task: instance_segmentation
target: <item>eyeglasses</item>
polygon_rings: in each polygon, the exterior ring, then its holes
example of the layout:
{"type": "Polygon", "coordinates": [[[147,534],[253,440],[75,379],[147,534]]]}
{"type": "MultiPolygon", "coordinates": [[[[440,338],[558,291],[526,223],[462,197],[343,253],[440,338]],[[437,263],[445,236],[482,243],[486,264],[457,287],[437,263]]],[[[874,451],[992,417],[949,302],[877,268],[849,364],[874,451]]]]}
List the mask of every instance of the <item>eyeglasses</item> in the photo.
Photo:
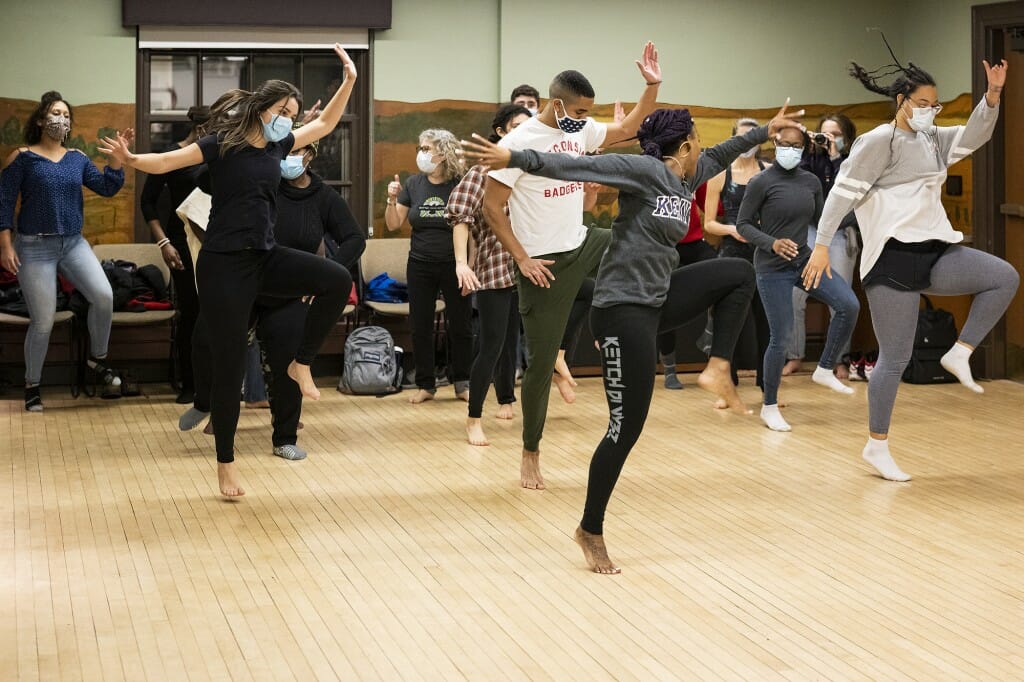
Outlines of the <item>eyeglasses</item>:
{"type": "Polygon", "coordinates": [[[937,114],[943,109],[943,105],[941,103],[939,104],[931,105],[926,102],[923,103],[919,101],[912,99],[908,97],[907,100],[911,102],[916,108],[929,109],[933,110],[937,114]]]}
{"type": "Polygon", "coordinates": [[[787,142],[776,141],[774,145],[778,148],[787,148],[804,149],[804,144],[801,142],[797,142],[793,143],[787,142]]]}

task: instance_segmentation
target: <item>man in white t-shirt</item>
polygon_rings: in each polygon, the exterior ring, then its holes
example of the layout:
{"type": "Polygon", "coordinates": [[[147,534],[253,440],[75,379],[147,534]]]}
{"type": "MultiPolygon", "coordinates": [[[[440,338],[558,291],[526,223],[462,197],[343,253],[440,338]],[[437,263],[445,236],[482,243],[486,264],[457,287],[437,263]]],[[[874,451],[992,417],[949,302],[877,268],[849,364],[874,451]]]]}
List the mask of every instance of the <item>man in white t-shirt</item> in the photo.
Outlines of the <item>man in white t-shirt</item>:
{"type": "MultiPolygon", "coordinates": [[[[548,179],[511,168],[489,172],[482,211],[496,236],[516,262],[520,306],[528,353],[528,365],[522,381],[523,439],[521,482],[524,488],[541,489],[545,487],[539,464],[539,447],[545,421],[554,364],[572,304],[584,279],[594,276],[611,238],[609,229],[588,229],[582,224],[584,183],[548,179]],[[503,211],[507,201],[509,216],[503,211]]],[[[547,105],[536,117],[524,122],[500,141],[501,145],[517,150],[526,149],[582,155],[633,137],[644,118],[654,110],[661,77],[656,48],[648,41],[637,64],[646,84],[635,108],[621,122],[604,124],[587,117],[594,104],[594,89],[586,78],[577,71],[563,71],[552,80],[547,105]]]]}

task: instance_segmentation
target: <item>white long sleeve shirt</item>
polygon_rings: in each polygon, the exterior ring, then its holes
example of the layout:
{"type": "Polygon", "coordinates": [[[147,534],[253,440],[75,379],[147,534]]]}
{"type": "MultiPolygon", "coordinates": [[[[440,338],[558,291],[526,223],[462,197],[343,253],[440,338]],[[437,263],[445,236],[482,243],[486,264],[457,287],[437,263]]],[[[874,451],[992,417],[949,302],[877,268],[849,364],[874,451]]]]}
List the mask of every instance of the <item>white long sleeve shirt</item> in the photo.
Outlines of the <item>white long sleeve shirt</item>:
{"type": "Polygon", "coordinates": [[[855,212],[864,243],[860,271],[862,278],[868,274],[881,254],[886,242],[893,238],[906,243],[916,243],[933,240],[957,243],[963,240],[963,234],[952,227],[941,201],[941,194],[949,166],[966,157],[990,139],[998,117],[998,105],[991,108],[983,97],[964,126],[934,127],[928,132],[903,131],[891,124],[884,124],[857,138],[846,161],[842,165],[824,206],[818,229],[816,244],[829,245],[842,219],[851,209],[855,212]]]}

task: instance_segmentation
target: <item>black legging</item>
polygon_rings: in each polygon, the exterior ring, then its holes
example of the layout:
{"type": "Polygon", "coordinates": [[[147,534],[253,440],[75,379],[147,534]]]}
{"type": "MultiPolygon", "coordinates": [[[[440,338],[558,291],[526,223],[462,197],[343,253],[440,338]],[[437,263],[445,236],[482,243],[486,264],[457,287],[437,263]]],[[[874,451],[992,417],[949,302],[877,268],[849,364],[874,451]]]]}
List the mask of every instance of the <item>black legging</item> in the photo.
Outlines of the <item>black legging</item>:
{"type": "Polygon", "coordinates": [[[211,380],[209,405],[215,436],[218,462],[226,463],[234,460],[234,439],[239,413],[239,390],[244,375],[248,325],[253,306],[259,294],[290,299],[309,295],[315,297],[307,315],[294,360],[301,364],[310,365],[327,336],[342,314],[351,289],[351,275],[343,266],[315,255],[275,245],[270,251],[249,250],[221,253],[201,250],[197,266],[197,278],[201,304],[200,321],[207,336],[211,380]]]}
{"type": "Polygon", "coordinates": [[[304,327],[311,306],[296,298],[282,305],[273,306],[257,305],[255,314],[257,318],[256,331],[264,367],[264,374],[273,425],[272,443],[274,447],[296,444],[298,424],[300,420],[302,405],[302,395],[297,384],[287,375],[287,367],[298,354],[301,338],[295,331],[304,327]]]}
{"type": "Polygon", "coordinates": [[[610,414],[608,430],[596,449],[590,465],[587,495],[581,526],[587,533],[602,534],[604,517],[608,502],[629,452],[642,431],[649,410],[655,379],[657,359],[656,335],[673,331],[713,307],[715,330],[711,352],[712,357],[730,360],[755,288],[754,268],[742,259],[727,258],[701,262],[680,268],[672,273],[668,295],[661,308],[628,304],[591,309],[591,331],[601,347],[604,386],[610,414]]]}
{"type": "Polygon", "coordinates": [[[508,288],[476,291],[476,297],[479,314],[479,348],[470,373],[470,391],[468,413],[469,418],[480,418],[492,377],[499,405],[515,403],[514,391],[516,363],[516,345],[520,321],[517,290],[514,286],[508,288]]]}
{"type": "MultiPolygon", "coordinates": [[[[770,331],[765,311],[756,287],[749,312],[738,341],[732,369],[734,383],[738,384],[737,369],[756,369],[756,385],[763,389],[763,360],[770,338],[770,331]]],[[[719,257],[740,257],[752,263],[753,251],[749,244],[738,241],[730,237],[724,237],[719,252],[719,257]]]]}
{"type": "MultiPolygon", "coordinates": [[[[679,258],[679,266],[681,267],[716,258],[717,254],[713,246],[701,239],[686,243],[677,243],[676,248],[679,258]]],[[[676,333],[675,330],[658,335],[658,350],[661,355],[666,356],[673,354],[676,349],[676,333]]]]}
{"type": "Polygon", "coordinates": [[[451,360],[452,382],[465,382],[469,380],[472,357],[471,305],[469,299],[462,295],[455,272],[455,261],[440,262],[419,260],[410,255],[407,266],[407,281],[409,301],[411,331],[416,370],[416,384],[418,388],[432,392],[436,387],[434,341],[435,304],[439,290],[443,293],[451,360]]]}
{"type": "Polygon", "coordinates": [[[175,309],[179,312],[175,324],[175,345],[183,393],[194,392],[192,349],[192,338],[199,311],[199,302],[191,254],[186,240],[172,240],[171,243],[179,253],[184,270],[170,270],[175,296],[175,309]]]}

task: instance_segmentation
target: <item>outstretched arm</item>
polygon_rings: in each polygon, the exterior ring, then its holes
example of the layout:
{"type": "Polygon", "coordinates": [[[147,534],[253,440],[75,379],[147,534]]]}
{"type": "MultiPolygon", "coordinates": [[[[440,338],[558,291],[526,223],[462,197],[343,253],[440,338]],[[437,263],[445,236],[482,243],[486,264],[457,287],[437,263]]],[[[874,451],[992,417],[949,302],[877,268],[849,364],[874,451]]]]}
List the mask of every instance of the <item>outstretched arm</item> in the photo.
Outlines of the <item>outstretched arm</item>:
{"type": "Polygon", "coordinates": [[[655,109],[659,87],[662,77],[657,51],[652,42],[647,42],[644,47],[641,59],[636,62],[646,84],[634,108],[621,121],[617,120],[607,125],[607,130],[603,146],[609,146],[634,137],[642,121],[655,109]]]}
{"type": "Polygon", "coordinates": [[[299,149],[326,136],[334,131],[344,112],[357,78],[357,71],[354,62],[340,44],[335,43],[334,50],[344,66],[345,78],[341,86],[320,113],[316,119],[299,128],[293,132],[295,139],[293,149],[299,149]]]}
{"type": "Polygon", "coordinates": [[[183,148],[163,153],[133,154],[130,150],[130,140],[119,131],[114,138],[105,137],[100,140],[98,150],[112,159],[126,166],[132,167],[149,174],[164,174],[182,168],[203,163],[204,161],[202,152],[197,144],[193,143],[183,148]]]}

